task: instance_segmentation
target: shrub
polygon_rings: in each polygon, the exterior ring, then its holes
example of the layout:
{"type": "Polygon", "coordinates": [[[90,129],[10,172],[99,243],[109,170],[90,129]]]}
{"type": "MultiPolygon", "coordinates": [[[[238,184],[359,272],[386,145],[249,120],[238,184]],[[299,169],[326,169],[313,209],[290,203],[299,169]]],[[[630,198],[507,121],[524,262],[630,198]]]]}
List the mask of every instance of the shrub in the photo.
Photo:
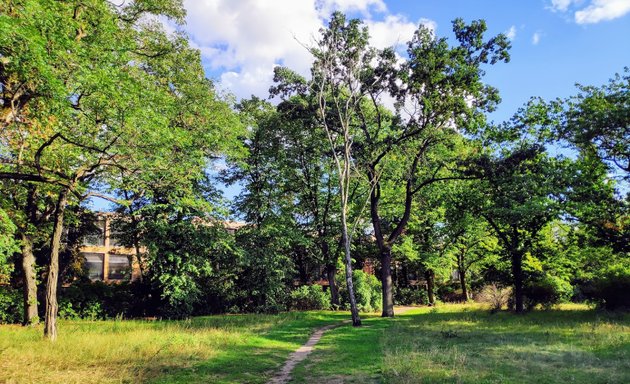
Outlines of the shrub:
{"type": "Polygon", "coordinates": [[[321,286],[317,285],[309,285],[311,286],[304,285],[292,291],[290,295],[290,305],[291,309],[302,310],[320,310],[329,309],[331,300],[330,292],[324,292],[321,286]]]}
{"type": "MultiPolygon", "coordinates": [[[[355,270],[353,273],[353,282],[356,300],[359,311],[364,312],[372,312],[382,310],[382,294],[381,285],[378,279],[374,276],[366,273],[360,270],[355,270]]],[[[350,308],[349,298],[345,276],[338,276],[338,283],[342,307],[348,309],[350,308]]]]}
{"type": "Polygon", "coordinates": [[[466,300],[463,295],[463,292],[459,283],[451,283],[439,286],[437,290],[437,297],[444,302],[465,302],[466,300]]]}
{"type": "Polygon", "coordinates": [[[573,289],[570,283],[557,277],[549,275],[545,275],[545,276],[532,280],[525,284],[524,289],[525,304],[528,310],[531,310],[540,304],[546,309],[552,308],[550,307],[561,302],[569,300],[573,292],[573,289]]]}
{"type": "Polygon", "coordinates": [[[500,310],[507,305],[509,300],[512,295],[512,291],[511,287],[501,288],[495,284],[491,284],[484,287],[481,291],[476,297],[476,300],[481,303],[489,304],[492,312],[496,312],[500,310]]]}
{"type": "Polygon", "coordinates": [[[19,323],[22,321],[23,311],[23,299],[22,292],[9,286],[0,286],[0,324],[19,323]]]}
{"type": "Polygon", "coordinates": [[[426,289],[414,288],[399,288],[395,291],[395,295],[394,299],[397,304],[404,305],[412,305],[416,304],[420,305],[424,305],[428,304],[428,295],[426,289]]]}
{"type": "Polygon", "coordinates": [[[613,265],[605,270],[598,276],[592,280],[582,285],[581,289],[584,296],[598,304],[602,308],[609,310],[630,310],[630,267],[622,265],[613,265]]]}

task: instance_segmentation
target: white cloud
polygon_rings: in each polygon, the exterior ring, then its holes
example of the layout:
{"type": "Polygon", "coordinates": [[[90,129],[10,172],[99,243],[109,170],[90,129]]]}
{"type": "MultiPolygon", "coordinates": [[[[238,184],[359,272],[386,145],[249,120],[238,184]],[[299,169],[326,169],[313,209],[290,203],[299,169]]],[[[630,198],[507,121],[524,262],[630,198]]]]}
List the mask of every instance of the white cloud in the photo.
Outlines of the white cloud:
{"type": "Polygon", "coordinates": [[[540,41],[541,37],[541,33],[539,32],[535,32],[532,37],[532,44],[534,45],[538,45],[540,41]]]}
{"type": "Polygon", "coordinates": [[[550,8],[554,11],[558,11],[563,12],[567,11],[567,10],[571,4],[572,3],[576,1],[570,0],[551,0],[551,4],[550,8]]]}
{"type": "Polygon", "coordinates": [[[516,36],[517,30],[516,32],[516,28],[513,24],[509,29],[509,30],[505,32],[505,34],[509,40],[514,40],[516,36]]]}
{"type": "Polygon", "coordinates": [[[597,23],[601,21],[605,21],[615,19],[621,17],[630,12],[630,0],[594,0],[588,7],[576,12],[574,16],[576,23],[581,24],[597,23]]]}
{"type": "Polygon", "coordinates": [[[384,0],[184,0],[187,16],[185,30],[189,33],[193,46],[199,49],[211,75],[220,78],[222,88],[228,89],[240,98],[254,94],[264,98],[272,81],[274,65],[285,65],[306,76],[313,60],[305,46],[312,45],[317,37],[319,29],[324,26],[332,11],[353,12],[361,14],[370,30],[372,44],[379,47],[406,43],[411,37],[418,24],[422,23],[434,29],[436,23],[423,19],[414,24],[403,16],[388,13],[384,0]]]}
{"type": "Polygon", "coordinates": [[[387,15],[382,21],[366,20],[366,24],[370,33],[370,44],[377,48],[384,48],[392,46],[400,46],[410,41],[419,25],[423,25],[432,31],[436,30],[436,23],[428,19],[421,19],[416,23],[408,21],[407,18],[401,15],[387,15]]]}
{"type": "Polygon", "coordinates": [[[604,21],[612,20],[623,16],[630,12],[630,0],[591,0],[587,1],[583,0],[551,0],[551,4],[548,8],[555,12],[568,12],[573,13],[573,19],[578,24],[592,24],[604,21]]]}

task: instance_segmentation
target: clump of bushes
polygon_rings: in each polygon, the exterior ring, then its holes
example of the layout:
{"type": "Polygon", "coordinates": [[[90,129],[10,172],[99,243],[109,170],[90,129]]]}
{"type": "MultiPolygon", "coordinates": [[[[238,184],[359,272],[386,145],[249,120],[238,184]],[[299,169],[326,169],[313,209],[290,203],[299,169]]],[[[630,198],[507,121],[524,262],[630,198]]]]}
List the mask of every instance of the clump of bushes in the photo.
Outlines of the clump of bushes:
{"type": "Polygon", "coordinates": [[[426,290],[418,288],[396,288],[394,299],[396,304],[403,305],[424,305],[428,304],[428,295],[426,290]]]}
{"type": "Polygon", "coordinates": [[[476,297],[476,301],[489,305],[492,313],[499,311],[507,305],[512,295],[512,287],[501,287],[493,283],[494,284],[487,285],[478,293],[476,297]]]}
{"type": "MultiPolygon", "coordinates": [[[[362,312],[369,312],[380,311],[382,308],[382,291],[380,282],[375,276],[368,274],[360,270],[355,270],[353,273],[353,278],[354,290],[358,309],[362,312]]],[[[350,308],[349,298],[345,276],[338,276],[338,283],[341,301],[341,306],[346,309],[350,308]]]]}
{"type": "Polygon", "coordinates": [[[22,292],[9,286],[0,286],[0,324],[21,323],[24,309],[23,306],[23,301],[22,292]]]}
{"type": "Polygon", "coordinates": [[[581,285],[582,294],[588,299],[598,304],[599,307],[608,310],[619,310],[630,311],[630,267],[623,265],[613,265],[603,271],[593,279],[581,285]]]}
{"type": "Polygon", "coordinates": [[[533,279],[526,283],[524,287],[524,291],[525,305],[528,311],[534,309],[537,305],[541,305],[545,309],[550,309],[552,306],[570,299],[573,292],[573,288],[569,282],[554,276],[548,275],[544,275],[544,276],[533,279]]]}
{"type": "Polygon", "coordinates": [[[290,295],[290,308],[298,310],[324,310],[330,308],[331,299],[330,292],[324,292],[321,286],[317,285],[304,285],[292,291],[290,295]]]}

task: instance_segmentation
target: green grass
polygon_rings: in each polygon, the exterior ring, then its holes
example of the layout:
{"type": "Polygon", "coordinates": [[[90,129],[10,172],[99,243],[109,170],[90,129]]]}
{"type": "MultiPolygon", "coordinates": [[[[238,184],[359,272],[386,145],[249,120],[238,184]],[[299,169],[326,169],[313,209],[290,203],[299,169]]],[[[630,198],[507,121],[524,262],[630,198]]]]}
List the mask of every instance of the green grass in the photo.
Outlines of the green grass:
{"type": "MultiPolygon", "coordinates": [[[[299,365],[293,373],[295,383],[630,383],[630,315],[609,315],[574,305],[551,311],[541,311],[518,316],[508,313],[490,314],[476,305],[445,305],[435,308],[418,308],[392,319],[362,315],[364,327],[356,328],[346,325],[327,332],[307,360],[299,365]]],[[[201,317],[186,321],[61,321],[57,343],[42,340],[42,327],[0,326],[0,383],[264,383],[275,374],[290,353],[304,343],[315,328],[348,319],[348,313],[305,312],[276,315],[238,315],[201,317]]]]}
{"type": "Polygon", "coordinates": [[[58,342],[52,343],[42,339],[42,326],[27,328],[18,326],[0,325],[0,383],[188,383],[195,382],[218,383],[264,383],[278,370],[290,353],[306,341],[314,328],[342,321],[350,316],[346,313],[322,312],[306,312],[275,315],[236,315],[201,317],[186,321],[60,321],[58,342]]]}
{"type": "Polygon", "coordinates": [[[600,313],[579,305],[566,305],[557,310],[533,312],[522,316],[505,313],[491,314],[476,305],[445,305],[435,308],[415,309],[393,319],[369,318],[363,328],[342,327],[331,331],[324,336],[309,359],[298,366],[294,372],[293,383],[537,383],[630,383],[630,316],[600,313]]]}

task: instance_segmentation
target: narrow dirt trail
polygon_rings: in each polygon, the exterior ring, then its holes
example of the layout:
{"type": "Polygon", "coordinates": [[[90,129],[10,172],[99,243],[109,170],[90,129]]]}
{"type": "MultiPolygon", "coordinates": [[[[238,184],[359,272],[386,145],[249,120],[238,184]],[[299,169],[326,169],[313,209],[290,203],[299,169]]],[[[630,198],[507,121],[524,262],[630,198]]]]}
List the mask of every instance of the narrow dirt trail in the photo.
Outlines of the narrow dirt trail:
{"type": "MultiPolygon", "coordinates": [[[[291,378],[291,374],[296,365],[305,360],[312,351],[314,347],[319,341],[325,332],[343,325],[350,323],[350,319],[343,322],[326,326],[316,329],[307,342],[291,354],[287,359],[281,370],[272,378],[268,382],[267,384],[286,384],[291,378]]],[[[399,315],[415,307],[395,307],[395,314],[399,315]]]]}

